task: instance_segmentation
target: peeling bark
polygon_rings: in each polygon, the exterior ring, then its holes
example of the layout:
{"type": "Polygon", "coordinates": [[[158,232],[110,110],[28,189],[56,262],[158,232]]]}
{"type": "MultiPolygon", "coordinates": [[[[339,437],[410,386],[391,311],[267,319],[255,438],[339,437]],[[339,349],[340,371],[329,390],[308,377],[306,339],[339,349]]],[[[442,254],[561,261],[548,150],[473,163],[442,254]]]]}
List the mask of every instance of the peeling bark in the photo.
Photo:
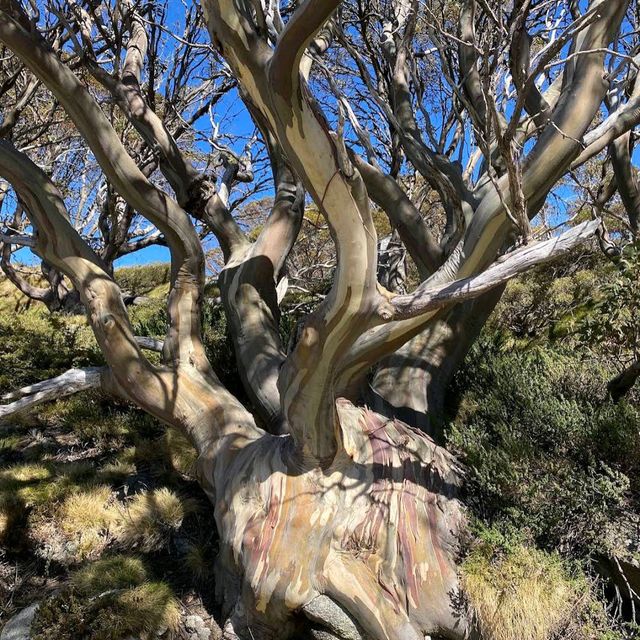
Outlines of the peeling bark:
{"type": "MultiPolygon", "coordinates": [[[[34,229],[33,250],[75,285],[107,363],[105,370],[66,374],[58,380],[22,390],[0,416],[52,396],[59,389],[85,388],[94,384],[134,403],[166,423],[182,429],[198,450],[198,477],[214,505],[221,544],[216,580],[227,618],[225,638],[282,639],[297,633],[333,640],[424,640],[425,636],[461,640],[473,632],[468,613],[462,608],[455,563],[458,535],[466,520],[458,496],[464,473],[454,458],[416,426],[437,432],[445,388],[494,305],[506,280],[583,242],[596,231],[596,220],[542,243],[530,242],[496,259],[511,237],[510,205],[533,217],[556,182],[587,152],[588,132],[610,87],[604,72],[605,50],[617,33],[629,2],[592,0],[582,16],[576,8],[575,30],[553,46],[570,51],[560,80],[541,96],[533,91],[528,48],[512,60],[523,109],[544,108],[525,122],[502,122],[486,98],[475,34],[475,2],[466,2],[461,17],[461,86],[451,90],[488,139],[477,183],[444,150],[444,140],[432,150],[414,115],[411,40],[416,32],[419,2],[403,0],[394,4],[380,44],[389,103],[375,99],[392,129],[394,151],[390,175],[348,151],[340,126],[333,132],[308,84],[310,52],[322,53],[338,20],[339,0],[308,0],[292,5],[285,24],[274,2],[201,1],[213,44],[224,57],[271,154],[276,192],[273,208],[256,242],[248,241],[229,209],[229,190],[252,172],[242,158],[224,156],[221,185],[195,171],[141,89],[143,62],[148,44],[145,24],[127,1],[127,49],[121,77],[107,75],[93,60],[85,61],[148,145],[158,152],[157,163],[177,198],[159,189],[136,163],[84,82],[43,39],[18,1],[0,0],[0,40],[55,96],[87,144],[116,193],[123,217],[141,214],[165,237],[172,259],[169,330],[162,343],[135,337],[111,270],[73,228],[62,193],[43,170],[6,140],[0,142],[0,174],[13,186],[34,229]],[[305,188],[326,220],[336,249],[337,267],[331,289],[316,310],[305,318],[291,355],[285,356],[278,330],[278,285],[285,276],[285,262],[300,228],[305,188]],[[203,221],[216,234],[225,257],[220,292],[254,415],[223,387],[205,356],[199,319],[205,273],[202,245],[191,216],[203,221]],[[419,268],[423,282],[412,294],[399,295],[378,284],[378,242],[368,199],[384,209],[419,268]],[[445,238],[438,243],[398,180],[402,154],[439,194],[448,217],[445,238]],[[410,419],[411,426],[352,404],[370,370],[383,359],[373,384],[393,415],[410,419]],[[504,170],[493,175],[496,145],[489,128],[501,129],[504,170]],[[527,156],[515,157],[512,143],[525,141],[539,133],[527,156]],[[153,365],[141,350],[162,348],[163,364],[153,365]]],[[[635,119],[632,105],[605,126],[607,137],[635,119]]],[[[366,64],[345,44],[369,87],[373,85],[366,64]]]]}
{"type": "Polygon", "coordinates": [[[424,435],[399,422],[390,422],[380,416],[339,400],[337,408],[344,450],[323,470],[301,457],[290,438],[274,439],[267,435],[234,453],[234,440],[220,442],[213,454],[201,460],[200,471],[203,482],[216,507],[216,519],[223,543],[219,560],[220,586],[234,632],[242,639],[250,628],[256,638],[282,638],[312,623],[320,623],[324,631],[343,640],[355,638],[422,640],[426,633],[445,638],[464,638],[469,628],[459,604],[455,558],[458,531],[464,520],[457,494],[463,473],[453,458],[424,435]]]}

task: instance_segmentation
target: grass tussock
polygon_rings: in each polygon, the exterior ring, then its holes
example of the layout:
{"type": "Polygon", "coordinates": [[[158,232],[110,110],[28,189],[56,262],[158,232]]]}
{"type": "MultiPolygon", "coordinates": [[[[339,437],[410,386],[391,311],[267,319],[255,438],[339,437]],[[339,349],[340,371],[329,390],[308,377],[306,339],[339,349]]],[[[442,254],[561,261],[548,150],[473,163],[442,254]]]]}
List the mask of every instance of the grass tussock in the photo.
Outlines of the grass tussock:
{"type": "Polygon", "coordinates": [[[114,640],[123,637],[122,633],[138,633],[142,637],[151,637],[160,630],[167,629],[172,633],[177,629],[181,619],[181,610],[180,605],[169,586],[161,582],[148,582],[133,589],[124,591],[115,599],[114,614],[113,618],[115,629],[120,626],[122,631],[111,636],[114,640]]]}
{"type": "Polygon", "coordinates": [[[193,477],[195,474],[195,470],[197,458],[197,453],[194,447],[184,435],[176,429],[172,428],[168,428],[165,435],[165,443],[169,459],[175,471],[187,476],[193,477]]]}
{"type": "Polygon", "coordinates": [[[116,460],[116,461],[105,464],[101,467],[97,475],[101,481],[112,484],[120,484],[128,477],[134,475],[136,471],[136,467],[134,463],[121,460],[116,460]]]}
{"type": "Polygon", "coordinates": [[[44,602],[37,613],[32,626],[32,640],[76,640],[80,638],[89,638],[93,640],[120,640],[131,637],[149,640],[162,634],[162,638],[174,638],[181,619],[181,607],[169,586],[160,582],[145,582],[132,588],[114,589],[99,593],[81,595],[73,590],[66,590],[44,602]]]}
{"type": "Polygon", "coordinates": [[[59,518],[61,529],[68,538],[77,544],[77,554],[80,558],[93,557],[104,549],[109,542],[113,531],[118,529],[119,523],[119,512],[113,501],[111,488],[105,485],[101,485],[73,494],[65,500],[60,509],[59,518]]]}
{"type": "Polygon", "coordinates": [[[123,512],[118,539],[120,543],[127,547],[135,547],[147,552],[164,546],[173,532],[181,526],[186,513],[190,506],[182,501],[179,496],[166,487],[157,490],[139,494],[133,497],[126,505],[123,512]]]}
{"type": "Polygon", "coordinates": [[[17,464],[0,471],[0,495],[6,498],[13,496],[17,498],[27,507],[43,504],[56,498],[57,492],[53,470],[46,465],[26,463],[27,464],[17,464]]]}
{"type": "Polygon", "coordinates": [[[140,558],[130,556],[118,555],[88,564],[75,572],[71,577],[71,584],[78,593],[87,597],[113,590],[125,589],[139,586],[147,582],[149,577],[146,567],[140,558]]]}
{"type": "Polygon", "coordinates": [[[190,575],[198,582],[204,582],[211,577],[214,564],[214,558],[210,546],[197,543],[190,543],[184,556],[184,564],[190,575]]]}
{"type": "Polygon", "coordinates": [[[14,529],[17,523],[24,517],[25,511],[24,505],[18,496],[7,494],[0,494],[0,542],[5,542],[14,529]]]}
{"type": "Polygon", "coordinates": [[[111,487],[106,485],[97,485],[76,492],[66,498],[58,510],[57,519],[65,538],[77,545],[76,555],[81,559],[94,556],[111,543],[122,548],[135,548],[145,552],[157,551],[167,544],[176,530],[180,528],[187,512],[192,508],[189,502],[181,499],[178,495],[166,487],[138,494],[127,500],[124,504],[116,500],[111,487]]]}
{"type": "Polygon", "coordinates": [[[585,597],[586,587],[580,580],[571,578],[557,556],[524,546],[513,547],[503,555],[495,558],[489,545],[481,545],[469,555],[463,566],[462,582],[480,631],[484,640],[549,640],[571,622],[585,597]]]}

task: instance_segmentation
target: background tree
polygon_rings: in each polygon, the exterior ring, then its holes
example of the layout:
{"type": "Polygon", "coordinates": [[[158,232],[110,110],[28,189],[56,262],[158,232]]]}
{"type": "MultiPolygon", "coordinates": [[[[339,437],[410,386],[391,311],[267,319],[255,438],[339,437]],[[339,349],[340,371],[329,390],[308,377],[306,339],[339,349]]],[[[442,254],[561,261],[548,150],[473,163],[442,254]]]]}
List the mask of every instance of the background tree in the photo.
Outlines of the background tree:
{"type": "MultiPolygon", "coordinates": [[[[0,415],[7,417],[43,399],[97,385],[186,433],[198,452],[198,477],[214,504],[221,545],[217,571],[227,618],[226,637],[283,637],[302,631],[319,638],[461,638],[472,632],[472,620],[460,602],[455,553],[464,518],[458,494],[463,474],[454,457],[437,444],[445,390],[511,276],[571,250],[601,227],[599,218],[556,236],[543,227],[540,242],[530,224],[549,198],[567,194],[563,179],[610,146],[615,179],[634,231],[631,149],[614,147],[637,124],[635,7],[621,0],[568,3],[345,2],[318,0],[296,3],[202,1],[212,48],[206,41],[194,12],[181,43],[186,49],[162,87],[177,86],[173,100],[158,101],[153,33],[162,31],[162,18],[136,2],[27,5],[8,0],[0,3],[0,39],[8,51],[7,76],[17,75],[8,104],[18,123],[26,88],[36,84],[97,163],[113,197],[101,229],[105,250],[99,251],[71,220],[84,219],[63,189],[80,190],[77,174],[58,176],[28,146],[14,138],[0,142],[0,173],[14,193],[5,243],[31,246],[45,264],[74,284],[106,361],[104,368],[78,372],[18,392],[0,415]],[[274,201],[259,231],[248,235],[232,212],[231,190],[253,178],[247,150],[218,150],[219,179],[198,164],[177,140],[199,121],[217,95],[212,78],[232,77],[269,155],[274,201]],[[113,260],[130,244],[134,214],[147,221],[138,240],[163,239],[172,255],[166,332],[158,365],[143,354],[148,342],[135,336],[112,272],[113,260]],[[300,321],[287,350],[279,324],[282,279],[303,220],[304,190],[310,195],[334,244],[332,278],[317,307],[300,321]],[[205,273],[203,234],[214,233],[224,260],[218,283],[247,403],[230,394],[211,367],[203,346],[201,315],[205,273]],[[369,200],[385,213],[411,258],[420,283],[409,295],[381,287],[376,224],[369,200]],[[102,95],[119,109],[109,118],[100,104],[102,95]],[[379,415],[365,409],[372,388],[379,415]],[[222,71],[190,71],[216,62],[222,71]]],[[[102,211],[98,192],[86,198],[90,208],[102,211]]],[[[385,283],[401,289],[398,279],[385,276],[385,283]]],[[[46,135],[55,137],[55,126],[47,120],[46,135]]]]}

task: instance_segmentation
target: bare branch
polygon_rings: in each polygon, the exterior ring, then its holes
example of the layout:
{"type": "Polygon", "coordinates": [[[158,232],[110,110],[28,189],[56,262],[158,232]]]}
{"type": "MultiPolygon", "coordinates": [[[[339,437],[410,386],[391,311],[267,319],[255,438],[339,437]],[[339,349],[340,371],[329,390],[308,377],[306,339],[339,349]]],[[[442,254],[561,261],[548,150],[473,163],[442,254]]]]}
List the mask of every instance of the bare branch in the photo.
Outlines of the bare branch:
{"type": "Polygon", "coordinates": [[[42,404],[67,397],[87,390],[100,388],[102,384],[102,378],[107,369],[103,367],[91,367],[82,369],[71,369],[54,378],[31,385],[4,395],[0,399],[7,404],[0,405],[0,422],[5,422],[18,414],[32,409],[42,404]]]}
{"type": "Polygon", "coordinates": [[[426,283],[413,294],[394,298],[390,301],[395,311],[393,319],[399,321],[417,317],[442,306],[460,302],[477,297],[497,286],[538,265],[552,261],[568,253],[591,238],[600,227],[602,221],[598,219],[583,223],[557,237],[541,242],[533,243],[502,256],[492,265],[477,275],[447,284],[442,284],[432,288],[426,283]]]}
{"type": "MultiPolygon", "coordinates": [[[[211,371],[201,343],[199,306],[204,280],[204,257],[198,236],[186,213],[166,194],[152,185],[138,168],[96,102],[76,76],[33,34],[28,32],[5,10],[0,15],[0,38],[57,97],[91,148],[106,175],[124,199],[162,231],[172,254],[172,290],[169,302],[170,328],[167,337],[165,353],[175,362],[190,363],[205,372],[211,371]]],[[[12,12],[20,14],[21,10],[18,4],[12,0],[5,0],[12,12]]]]}

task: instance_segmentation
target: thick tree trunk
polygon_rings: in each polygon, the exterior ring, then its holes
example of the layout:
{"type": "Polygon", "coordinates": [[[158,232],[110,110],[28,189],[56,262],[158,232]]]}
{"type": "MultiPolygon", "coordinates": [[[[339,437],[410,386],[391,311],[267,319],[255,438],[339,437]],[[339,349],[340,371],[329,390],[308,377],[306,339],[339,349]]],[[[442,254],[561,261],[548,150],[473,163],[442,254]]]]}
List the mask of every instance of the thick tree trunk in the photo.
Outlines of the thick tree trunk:
{"type": "Polygon", "coordinates": [[[463,639],[468,629],[465,612],[461,611],[455,563],[457,537],[464,517],[456,495],[463,476],[453,457],[420,432],[341,400],[336,407],[344,446],[328,468],[322,469],[299,454],[291,438],[266,435],[252,440],[238,450],[237,436],[226,438],[200,458],[199,475],[216,508],[216,519],[222,542],[218,563],[218,589],[229,617],[226,638],[283,639],[302,632],[302,637],[385,640],[422,640],[426,636],[463,639]]]}
{"type": "Polygon", "coordinates": [[[477,338],[504,291],[504,286],[500,286],[479,298],[456,306],[440,317],[436,317],[431,325],[383,362],[377,370],[372,383],[370,404],[373,408],[387,417],[402,420],[422,430],[440,444],[443,440],[443,431],[448,387],[477,338]]]}

